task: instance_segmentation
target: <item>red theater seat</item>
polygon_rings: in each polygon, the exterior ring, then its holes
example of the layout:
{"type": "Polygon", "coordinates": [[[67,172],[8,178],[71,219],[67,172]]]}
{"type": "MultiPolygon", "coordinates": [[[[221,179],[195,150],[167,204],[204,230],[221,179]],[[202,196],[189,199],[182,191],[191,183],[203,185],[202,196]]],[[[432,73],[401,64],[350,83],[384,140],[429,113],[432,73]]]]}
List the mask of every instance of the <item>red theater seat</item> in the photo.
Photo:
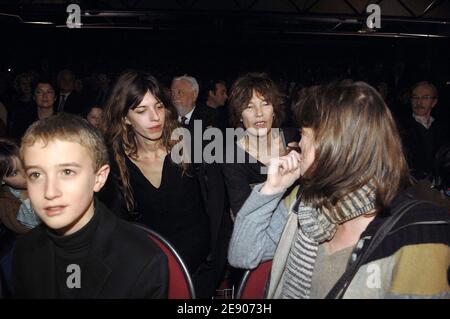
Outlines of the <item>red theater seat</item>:
{"type": "Polygon", "coordinates": [[[258,267],[252,270],[247,270],[244,275],[239,285],[238,290],[236,295],[236,299],[264,299],[265,295],[265,289],[267,281],[269,277],[272,264],[272,259],[261,263],[258,267]]]}
{"type": "Polygon", "coordinates": [[[151,239],[157,244],[166,255],[168,259],[169,273],[169,280],[168,299],[195,299],[195,292],[191,277],[185,264],[181,257],[173,246],[162,236],[156,232],[136,223],[136,226],[146,232],[151,239]]]}

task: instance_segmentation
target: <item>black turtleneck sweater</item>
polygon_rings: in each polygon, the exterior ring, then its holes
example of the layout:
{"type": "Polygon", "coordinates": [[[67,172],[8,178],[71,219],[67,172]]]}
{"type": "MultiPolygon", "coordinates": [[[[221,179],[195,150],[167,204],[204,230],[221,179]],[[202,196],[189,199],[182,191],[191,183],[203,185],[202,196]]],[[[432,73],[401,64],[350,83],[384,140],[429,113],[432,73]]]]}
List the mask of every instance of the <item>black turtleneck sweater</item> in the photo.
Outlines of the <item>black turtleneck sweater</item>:
{"type": "MultiPolygon", "coordinates": [[[[55,291],[58,298],[69,299],[77,298],[76,296],[83,287],[82,285],[78,288],[69,288],[67,283],[68,277],[74,274],[74,270],[68,271],[68,266],[73,264],[80,267],[80,282],[82,283],[83,272],[84,266],[87,260],[92,239],[93,238],[99,223],[98,224],[99,219],[98,212],[96,212],[88,223],[83,228],[72,234],[65,236],[58,235],[54,230],[47,229],[48,234],[54,245],[55,257],[55,263],[56,287],[55,291]]],[[[73,283],[73,280],[68,281],[73,283]]]]}

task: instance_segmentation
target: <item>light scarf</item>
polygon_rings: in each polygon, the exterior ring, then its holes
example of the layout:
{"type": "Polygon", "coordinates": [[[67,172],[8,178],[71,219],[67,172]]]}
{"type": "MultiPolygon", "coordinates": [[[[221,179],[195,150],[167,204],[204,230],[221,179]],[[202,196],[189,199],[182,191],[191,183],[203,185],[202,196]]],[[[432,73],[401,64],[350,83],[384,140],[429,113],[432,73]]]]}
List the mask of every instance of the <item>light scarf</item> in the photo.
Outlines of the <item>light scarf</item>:
{"type": "Polygon", "coordinates": [[[342,223],[367,213],[375,208],[375,188],[370,183],[357,190],[346,195],[330,211],[324,207],[318,209],[305,205],[299,198],[293,207],[294,213],[298,214],[298,221],[299,225],[297,234],[291,248],[287,261],[283,276],[283,284],[280,298],[286,299],[309,299],[311,287],[312,276],[317,255],[319,245],[324,242],[333,238],[338,224],[342,223]]]}

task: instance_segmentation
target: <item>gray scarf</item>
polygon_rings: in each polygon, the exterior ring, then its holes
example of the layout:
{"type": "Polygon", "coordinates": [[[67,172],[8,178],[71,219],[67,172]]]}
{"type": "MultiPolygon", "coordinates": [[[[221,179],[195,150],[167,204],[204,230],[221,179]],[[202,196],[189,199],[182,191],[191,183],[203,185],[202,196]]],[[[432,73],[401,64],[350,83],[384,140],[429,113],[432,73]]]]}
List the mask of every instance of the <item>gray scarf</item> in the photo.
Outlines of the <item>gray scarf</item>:
{"type": "Polygon", "coordinates": [[[281,293],[281,298],[308,299],[310,294],[312,275],[319,245],[324,242],[333,238],[338,224],[342,223],[367,213],[375,208],[375,190],[372,184],[368,184],[355,191],[346,195],[331,211],[323,207],[316,209],[306,205],[299,200],[294,206],[293,212],[298,215],[298,221],[299,225],[296,237],[291,247],[283,277],[283,285],[281,293]],[[298,204],[298,210],[294,209],[298,204]]]}

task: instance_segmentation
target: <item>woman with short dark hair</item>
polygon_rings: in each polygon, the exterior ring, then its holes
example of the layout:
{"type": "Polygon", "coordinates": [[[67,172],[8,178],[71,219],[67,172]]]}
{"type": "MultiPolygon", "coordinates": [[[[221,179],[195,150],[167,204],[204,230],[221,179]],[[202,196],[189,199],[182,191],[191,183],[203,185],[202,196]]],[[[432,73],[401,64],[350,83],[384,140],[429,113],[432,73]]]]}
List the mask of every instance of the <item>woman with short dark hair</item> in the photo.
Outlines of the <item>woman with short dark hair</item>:
{"type": "Polygon", "coordinates": [[[10,121],[10,136],[17,139],[20,139],[30,125],[35,121],[49,117],[55,113],[54,106],[56,99],[55,86],[51,80],[46,77],[40,77],[34,81],[32,86],[33,102],[33,107],[27,112],[17,113],[18,116],[13,116],[10,121]]]}

